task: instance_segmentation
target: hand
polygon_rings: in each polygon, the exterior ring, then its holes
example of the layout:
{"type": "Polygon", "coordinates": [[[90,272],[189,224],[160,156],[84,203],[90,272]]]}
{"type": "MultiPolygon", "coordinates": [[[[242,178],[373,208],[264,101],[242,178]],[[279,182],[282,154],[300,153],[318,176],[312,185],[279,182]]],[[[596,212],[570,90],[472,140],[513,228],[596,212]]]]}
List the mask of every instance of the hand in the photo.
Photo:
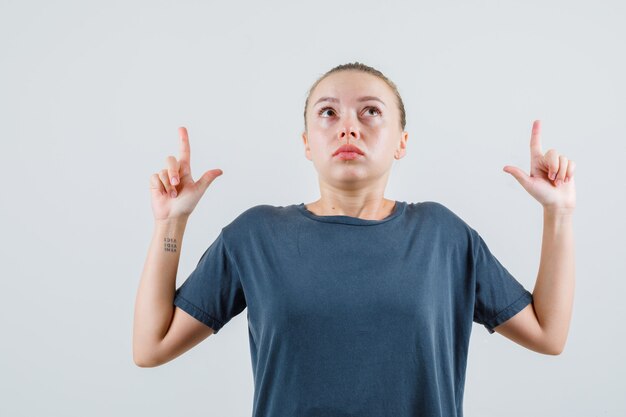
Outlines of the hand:
{"type": "Polygon", "coordinates": [[[557,154],[556,150],[552,149],[543,154],[541,148],[541,125],[540,120],[535,120],[533,124],[530,143],[530,176],[519,168],[508,165],[503,168],[505,172],[509,173],[546,209],[562,213],[573,213],[576,203],[574,177],[575,163],[564,156],[557,154]]]}
{"type": "Polygon", "coordinates": [[[186,127],[179,127],[180,139],[180,157],[178,161],[172,154],[166,158],[167,168],[153,174],[150,178],[150,185],[152,200],[152,208],[155,220],[162,220],[175,219],[189,216],[208,187],[214,179],[224,173],[220,168],[207,171],[195,183],[192,179],[190,165],[190,147],[186,127]]]}

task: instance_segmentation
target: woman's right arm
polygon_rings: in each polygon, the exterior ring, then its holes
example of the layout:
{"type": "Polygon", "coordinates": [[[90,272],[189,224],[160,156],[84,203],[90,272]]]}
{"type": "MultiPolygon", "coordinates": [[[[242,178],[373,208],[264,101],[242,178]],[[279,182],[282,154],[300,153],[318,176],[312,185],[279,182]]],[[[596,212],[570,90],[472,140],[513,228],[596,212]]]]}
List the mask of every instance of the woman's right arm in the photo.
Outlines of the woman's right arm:
{"type": "Polygon", "coordinates": [[[140,281],[135,304],[135,317],[133,339],[133,360],[139,367],[154,367],[170,361],[195,346],[213,333],[212,329],[173,305],[177,272],[183,235],[188,219],[166,221],[155,221],[152,239],[140,281]]]}
{"type": "Polygon", "coordinates": [[[152,207],[155,220],[153,234],[136,296],[133,331],[133,360],[139,367],[154,367],[170,361],[199,343],[213,333],[212,329],[174,305],[177,271],[184,232],[189,216],[212,181],[223,173],[220,169],[208,170],[197,182],[192,180],[190,166],[190,149],[186,128],[180,128],[181,141],[180,152],[180,161],[170,155],[166,160],[169,167],[149,177],[152,196],[152,207]]]}

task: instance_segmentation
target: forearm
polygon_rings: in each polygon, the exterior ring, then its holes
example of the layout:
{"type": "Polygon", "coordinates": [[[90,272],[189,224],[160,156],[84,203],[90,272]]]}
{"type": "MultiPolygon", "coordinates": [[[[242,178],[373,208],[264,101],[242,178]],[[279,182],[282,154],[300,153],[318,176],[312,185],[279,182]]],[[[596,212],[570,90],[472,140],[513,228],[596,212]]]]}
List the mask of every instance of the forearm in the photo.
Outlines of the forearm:
{"type": "Polygon", "coordinates": [[[551,348],[560,352],[565,346],[572,314],[575,282],[575,268],[572,212],[561,212],[550,210],[544,208],[544,223],[540,264],[536,283],[533,291],[534,307],[538,320],[546,338],[547,343],[551,348]]]}
{"type": "Polygon", "coordinates": [[[170,325],[174,309],[173,301],[176,287],[176,279],[182,241],[187,219],[183,219],[168,221],[156,221],[147,257],[141,277],[135,303],[135,312],[133,334],[133,355],[136,362],[150,356],[154,348],[164,337],[170,325]]]}

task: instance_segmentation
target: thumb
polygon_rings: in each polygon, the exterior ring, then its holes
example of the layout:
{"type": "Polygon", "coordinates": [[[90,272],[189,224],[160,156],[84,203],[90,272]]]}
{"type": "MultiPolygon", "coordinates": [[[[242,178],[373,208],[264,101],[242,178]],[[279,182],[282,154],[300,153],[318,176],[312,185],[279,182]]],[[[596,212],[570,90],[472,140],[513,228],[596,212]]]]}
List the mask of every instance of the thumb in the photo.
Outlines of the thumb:
{"type": "Polygon", "coordinates": [[[195,183],[198,188],[204,193],[211,183],[212,183],[214,179],[223,174],[223,171],[220,169],[212,169],[214,170],[209,170],[204,173],[195,183]]]}
{"type": "Polygon", "coordinates": [[[508,173],[512,175],[523,187],[527,186],[529,182],[529,177],[524,171],[519,168],[512,166],[508,166],[508,165],[503,168],[503,171],[508,173]]]}

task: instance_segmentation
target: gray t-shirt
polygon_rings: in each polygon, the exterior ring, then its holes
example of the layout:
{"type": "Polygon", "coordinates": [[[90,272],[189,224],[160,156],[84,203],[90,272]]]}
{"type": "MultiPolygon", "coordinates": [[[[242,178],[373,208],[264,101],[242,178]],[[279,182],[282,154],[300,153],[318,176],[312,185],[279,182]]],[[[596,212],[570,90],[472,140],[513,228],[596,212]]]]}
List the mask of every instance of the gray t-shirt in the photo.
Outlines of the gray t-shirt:
{"type": "Polygon", "coordinates": [[[484,325],[488,332],[520,311],[532,301],[532,295],[500,263],[490,251],[480,235],[452,211],[440,203],[431,201],[415,203],[396,201],[394,211],[383,220],[366,220],[344,215],[319,216],[306,209],[303,203],[284,206],[258,205],[246,210],[225,227],[199,260],[196,268],[176,291],[174,304],[219,333],[222,326],[247,307],[249,342],[254,382],[253,417],[415,417],[461,417],[469,340],[473,322],[484,325]]]}

